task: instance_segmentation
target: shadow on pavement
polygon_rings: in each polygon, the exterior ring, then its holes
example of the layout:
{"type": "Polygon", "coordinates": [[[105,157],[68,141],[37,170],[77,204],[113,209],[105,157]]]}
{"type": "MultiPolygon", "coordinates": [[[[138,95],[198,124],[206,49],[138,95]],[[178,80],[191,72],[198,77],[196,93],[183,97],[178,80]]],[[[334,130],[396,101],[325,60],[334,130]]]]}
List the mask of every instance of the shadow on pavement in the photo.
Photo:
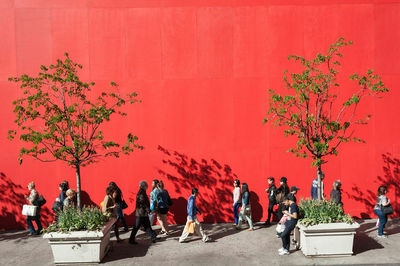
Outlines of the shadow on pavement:
{"type": "Polygon", "coordinates": [[[354,255],[355,255],[371,250],[378,249],[382,249],[385,247],[382,245],[376,240],[372,237],[367,234],[376,230],[375,221],[367,220],[358,220],[356,221],[360,224],[360,228],[359,228],[355,231],[357,232],[354,239],[354,245],[353,249],[354,255]]]}

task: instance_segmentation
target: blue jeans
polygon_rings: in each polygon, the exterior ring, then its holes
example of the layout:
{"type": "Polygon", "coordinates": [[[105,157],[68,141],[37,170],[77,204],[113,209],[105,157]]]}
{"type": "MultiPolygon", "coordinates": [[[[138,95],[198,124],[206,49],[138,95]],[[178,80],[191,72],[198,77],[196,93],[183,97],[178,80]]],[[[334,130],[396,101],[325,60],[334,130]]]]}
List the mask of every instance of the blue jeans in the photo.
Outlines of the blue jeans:
{"type": "Polygon", "coordinates": [[[279,238],[280,236],[282,240],[282,247],[287,250],[289,251],[290,249],[290,235],[291,231],[293,231],[296,226],[297,222],[297,220],[295,221],[291,220],[287,220],[285,223],[285,230],[281,233],[278,234],[279,238]]]}
{"type": "Polygon", "coordinates": [[[126,223],[126,221],[123,213],[123,209],[121,207],[121,203],[118,203],[118,207],[116,209],[118,220],[120,220],[122,223],[125,229],[129,228],[128,227],[126,223]]]}
{"type": "Polygon", "coordinates": [[[374,209],[374,213],[378,216],[379,220],[378,234],[379,236],[383,235],[383,230],[387,222],[387,215],[386,215],[381,211],[383,210],[378,209],[374,209]]]}
{"type": "Polygon", "coordinates": [[[238,215],[239,211],[239,207],[241,206],[241,203],[235,203],[233,207],[233,211],[235,223],[236,225],[238,224],[239,214],[238,215]]]}
{"type": "Polygon", "coordinates": [[[33,233],[39,234],[43,228],[40,221],[40,216],[39,211],[38,209],[38,214],[35,216],[27,216],[27,223],[30,234],[35,234],[33,233]],[[32,221],[32,220],[35,221],[36,224],[38,228],[36,232],[35,230],[32,221]]]}

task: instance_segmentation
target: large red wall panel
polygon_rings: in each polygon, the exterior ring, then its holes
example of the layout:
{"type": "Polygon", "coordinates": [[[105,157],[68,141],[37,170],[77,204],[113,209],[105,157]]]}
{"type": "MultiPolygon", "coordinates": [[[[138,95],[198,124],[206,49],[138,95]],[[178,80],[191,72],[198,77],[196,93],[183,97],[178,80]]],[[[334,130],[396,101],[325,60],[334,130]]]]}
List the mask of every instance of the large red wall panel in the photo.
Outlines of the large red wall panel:
{"type": "MultiPolygon", "coordinates": [[[[303,55],[309,58],[327,49],[339,36],[354,41],[354,45],[343,50],[344,58],[342,68],[340,98],[348,97],[357,87],[347,79],[350,74],[364,72],[370,67],[380,74],[390,91],[385,98],[365,101],[360,107],[360,115],[369,113],[373,115],[369,125],[357,128],[357,135],[367,140],[366,144],[343,144],[338,156],[329,158],[329,163],[323,166],[326,173],[325,194],[329,195],[334,180],[342,179],[345,211],[357,217],[372,217],[377,187],[382,183],[389,184],[389,197],[395,202],[399,201],[400,138],[400,121],[398,108],[400,73],[400,44],[399,21],[400,4],[393,1],[361,0],[337,1],[207,0],[61,1],[0,0],[0,114],[2,118],[0,129],[0,187],[4,192],[0,197],[0,229],[24,228],[24,218],[20,213],[29,181],[35,181],[38,189],[47,199],[49,209],[59,192],[58,185],[62,180],[68,180],[72,187],[76,186],[74,170],[63,163],[42,163],[26,157],[20,166],[17,159],[22,143],[7,141],[7,131],[14,128],[13,101],[22,94],[15,84],[7,83],[7,78],[25,73],[36,74],[42,64],[48,65],[68,52],[70,57],[84,66],[80,73],[83,80],[97,82],[92,95],[108,89],[110,80],[119,83],[119,93],[138,92],[142,102],[127,108],[128,116],[104,124],[104,132],[111,138],[122,140],[130,130],[137,135],[145,149],[119,159],[106,159],[82,169],[82,188],[86,193],[86,201],[98,204],[103,200],[107,184],[114,180],[121,188],[130,207],[125,211],[131,223],[134,217],[135,198],[140,180],[163,179],[175,202],[171,210],[170,221],[180,223],[185,220],[187,199],[193,185],[200,188],[199,204],[204,210],[203,219],[207,222],[231,221],[231,195],[233,178],[248,183],[251,191],[254,220],[265,220],[267,203],[265,189],[267,176],[288,177],[289,185],[300,187],[299,198],[309,196],[310,184],[316,173],[309,159],[300,159],[284,151],[295,145],[296,139],[284,137],[281,129],[261,124],[268,106],[268,89],[284,91],[282,80],[284,69],[299,70],[298,66],[286,60],[289,54],[303,55]]],[[[51,214],[48,210],[44,212],[44,220],[52,221],[51,214]]],[[[400,214],[400,206],[395,203],[396,215],[400,214]]]]}

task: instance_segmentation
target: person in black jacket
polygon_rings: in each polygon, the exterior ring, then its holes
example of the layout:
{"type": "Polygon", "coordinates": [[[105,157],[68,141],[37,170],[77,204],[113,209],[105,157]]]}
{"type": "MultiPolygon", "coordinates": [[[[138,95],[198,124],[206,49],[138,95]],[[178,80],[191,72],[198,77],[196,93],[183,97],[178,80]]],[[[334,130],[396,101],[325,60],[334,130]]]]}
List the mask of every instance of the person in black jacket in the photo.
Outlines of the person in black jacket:
{"type": "Polygon", "coordinates": [[[149,199],[146,193],[147,188],[148,190],[148,185],[146,181],[140,181],[140,188],[137,194],[136,201],[136,208],[135,213],[136,217],[136,221],[131,233],[129,240],[129,244],[137,244],[135,237],[140,227],[143,226],[144,229],[150,237],[153,243],[155,243],[157,239],[156,234],[152,229],[150,223],[149,217],[150,209],[150,204],[149,199]]]}
{"type": "MultiPolygon", "coordinates": [[[[276,194],[281,194],[281,197],[279,198],[283,199],[283,197],[288,196],[288,195],[290,192],[289,187],[287,184],[287,178],[285,177],[281,177],[280,182],[280,187],[277,189],[276,194]]],[[[276,203],[279,204],[278,211],[278,216],[279,220],[281,219],[283,215],[282,211],[286,209],[285,203],[284,205],[282,202],[282,200],[276,203]]]]}
{"type": "Polygon", "coordinates": [[[266,188],[266,192],[268,193],[268,199],[269,203],[268,208],[268,215],[265,225],[270,225],[271,216],[275,215],[276,216],[277,216],[276,212],[273,211],[274,206],[276,203],[276,191],[277,189],[275,185],[275,181],[274,177],[268,177],[268,182],[269,186],[267,190],[266,188]]]}
{"type": "Polygon", "coordinates": [[[340,205],[343,206],[341,195],[341,184],[340,180],[336,180],[333,184],[333,186],[332,190],[330,194],[330,200],[335,203],[340,205]]]}

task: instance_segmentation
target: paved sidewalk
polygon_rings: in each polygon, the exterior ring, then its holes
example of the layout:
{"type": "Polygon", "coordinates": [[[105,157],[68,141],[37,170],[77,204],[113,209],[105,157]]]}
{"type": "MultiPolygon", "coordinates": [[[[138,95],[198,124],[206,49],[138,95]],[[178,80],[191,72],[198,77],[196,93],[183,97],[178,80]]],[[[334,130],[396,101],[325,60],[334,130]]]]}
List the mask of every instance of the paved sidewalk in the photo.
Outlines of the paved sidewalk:
{"type": "MultiPolygon", "coordinates": [[[[203,228],[212,237],[213,241],[209,243],[203,243],[198,236],[190,236],[187,243],[177,243],[184,226],[172,226],[173,231],[172,235],[153,245],[143,231],[139,231],[137,239],[140,245],[133,246],[128,243],[129,233],[121,233],[121,237],[126,240],[117,244],[113,236],[113,247],[101,264],[110,265],[205,265],[211,266],[222,265],[350,265],[400,265],[400,219],[390,219],[387,226],[386,231],[389,236],[386,240],[377,238],[376,220],[359,221],[361,225],[355,238],[354,251],[355,255],[350,257],[324,258],[306,258],[301,251],[295,251],[292,246],[291,255],[283,256],[278,255],[277,249],[281,247],[281,240],[275,236],[275,226],[264,227],[260,224],[255,225],[256,230],[252,232],[244,230],[240,231],[235,230],[231,224],[204,224],[203,228]]],[[[49,244],[41,237],[28,237],[26,231],[0,232],[0,265],[31,265],[38,266],[53,265],[53,257],[49,244]]]]}

